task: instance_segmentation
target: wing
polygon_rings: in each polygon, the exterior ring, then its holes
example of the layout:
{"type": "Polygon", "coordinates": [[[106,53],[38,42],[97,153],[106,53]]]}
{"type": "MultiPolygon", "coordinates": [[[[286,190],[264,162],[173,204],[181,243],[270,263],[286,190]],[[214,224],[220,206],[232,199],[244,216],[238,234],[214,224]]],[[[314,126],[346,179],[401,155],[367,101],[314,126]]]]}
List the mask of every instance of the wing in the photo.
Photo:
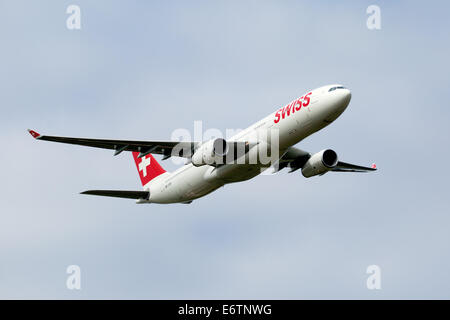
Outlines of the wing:
{"type": "Polygon", "coordinates": [[[139,158],[150,153],[164,155],[164,159],[166,159],[173,155],[183,157],[190,157],[193,151],[200,143],[194,142],[159,141],[146,141],[124,140],[117,140],[97,139],[83,138],[63,137],[42,135],[32,130],[27,130],[35,139],[49,141],[86,146],[106,149],[110,149],[115,151],[114,155],[117,155],[124,151],[131,151],[140,152],[139,158]]]}
{"type": "MultiPolygon", "coordinates": [[[[290,147],[280,159],[278,167],[275,172],[276,172],[286,167],[289,167],[291,172],[295,171],[302,168],[311,156],[312,155],[308,152],[294,147],[290,147]]],[[[339,161],[336,166],[329,171],[340,172],[360,172],[377,171],[375,163],[370,167],[361,166],[339,161]]]]}
{"type": "Polygon", "coordinates": [[[117,197],[121,198],[138,199],[148,200],[149,198],[149,192],[147,191],[132,191],[112,190],[88,190],[80,193],[82,194],[95,195],[100,196],[117,197]]]}
{"type": "Polygon", "coordinates": [[[370,167],[361,166],[339,161],[336,166],[335,168],[331,169],[331,171],[340,172],[359,172],[376,171],[376,165],[374,164],[370,167]]]}

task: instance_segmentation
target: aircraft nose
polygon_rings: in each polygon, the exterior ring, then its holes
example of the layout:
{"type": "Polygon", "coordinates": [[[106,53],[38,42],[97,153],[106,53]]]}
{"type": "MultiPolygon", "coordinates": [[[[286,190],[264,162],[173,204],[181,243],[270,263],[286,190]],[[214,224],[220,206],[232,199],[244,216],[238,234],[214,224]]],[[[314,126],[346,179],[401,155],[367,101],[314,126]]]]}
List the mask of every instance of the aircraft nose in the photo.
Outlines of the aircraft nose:
{"type": "Polygon", "coordinates": [[[348,105],[351,99],[351,91],[348,89],[342,87],[337,90],[334,90],[331,94],[331,102],[326,109],[327,109],[325,120],[326,123],[330,123],[336,119],[344,112],[348,105]]]}
{"type": "Polygon", "coordinates": [[[342,90],[337,90],[336,95],[336,103],[335,105],[336,111],[341,112],[343,112],[347,107],[351,99],[351,91],[348,89],[340,89],[342,90]]]}
{"type": "Polygon", "coordinates": [[[351,91],[348,89],[342,89],[340,93],[340,97],[338,99],[340,100],[341,104],[345,105],[345,108],[348,105],[351,99],[351,91]]]}

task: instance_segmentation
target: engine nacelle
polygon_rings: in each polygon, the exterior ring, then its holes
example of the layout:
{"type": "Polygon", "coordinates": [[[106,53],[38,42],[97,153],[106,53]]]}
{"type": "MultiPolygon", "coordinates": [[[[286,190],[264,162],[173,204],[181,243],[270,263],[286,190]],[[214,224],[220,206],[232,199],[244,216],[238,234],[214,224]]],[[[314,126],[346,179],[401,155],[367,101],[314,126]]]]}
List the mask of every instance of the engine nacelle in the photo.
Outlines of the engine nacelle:
{"type": "Polygon", "coordinates": [[[229,149],[226,140],[219,138],[215,138],[217,139],[207,141],[200,146],[194,153],[191,159],[194,166],[211,165],[224,164],[229,149]]]}
{"type": "Polygon", "coordinates": [[[302,173],[304,177],[308,178],[316,175],[323,174],[327,172],[336,166],[338,162],[338,157],[335,151],[330,149],[326,149],[316,153],[310,157],[308,161],[305,164],[302,169],[302,173]]]}

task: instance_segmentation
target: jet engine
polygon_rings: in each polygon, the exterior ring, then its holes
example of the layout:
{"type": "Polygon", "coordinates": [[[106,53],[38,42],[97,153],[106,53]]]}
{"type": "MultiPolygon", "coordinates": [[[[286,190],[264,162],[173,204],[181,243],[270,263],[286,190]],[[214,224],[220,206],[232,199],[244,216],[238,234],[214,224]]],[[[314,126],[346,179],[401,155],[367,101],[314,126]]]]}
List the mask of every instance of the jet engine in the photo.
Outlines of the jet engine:
{"type": "Polygon", "coordinates": [[[326,149],[316,153],[311,156],[302,168],[302,173],[304,177],[308,178],[316,175],[323,174],[334,168],[338,162],[338,157],[335,151],[330,149],[326,149]]]}
{"type": "Polygon", "coordinates": [[[226,156],[229,150],[226,140],[219,138],[215,138],[217,139],[210,140],[202,144],[194,153],[191,160],[193,165],[195,166],[224,164],[226,156]]]}

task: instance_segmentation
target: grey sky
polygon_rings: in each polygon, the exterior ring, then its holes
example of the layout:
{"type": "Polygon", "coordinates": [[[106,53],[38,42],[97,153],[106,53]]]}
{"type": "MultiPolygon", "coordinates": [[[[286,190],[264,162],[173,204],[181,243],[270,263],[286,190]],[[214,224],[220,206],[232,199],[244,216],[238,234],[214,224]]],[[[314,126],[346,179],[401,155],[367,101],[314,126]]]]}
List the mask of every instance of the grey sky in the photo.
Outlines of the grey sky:
{"type": "MultiPolygon", "coordinates": [[[[0,34],[2,39],[0,83],[1,129],[1,152],[0,298],[364,298],[450,298],[450,217],[448,189],[450,68],[449,4],[444,1],[427,2],[419,1],[177,1],[168,2],[130,1],[6,1],[1,2],[0,34]],[[77,193],[90,188],[140,189],[140,183],[130,154],[113,157],[109,151],[33,141],[25,130],[30,127],[47,134],[109,138],[168,139],[175,128],[193,129],[194,120],[202,120],[205,128],[244,128],[308,90],[328,83],[342,83],[352,90],[352,100],[346,112],[333,124],[299,144],[301,148],[315,152],[331,146],[344,161],[363,164],[377,163],[379,171],[374,174],[330,174],[305,180],[300,173],[261,176],[245,183],[230,185],[189,205],[137,205],[132,201],[82,196],[77,193]],[[78,264],[82,272],[82,291],[70,291],[65,287],[67,265],[78,264]],[[70,32],[66,27],[66,8],[70,3],[81,6],[82,30],[70,32]],[[381,7],[382,29],[374,32],[366,29],[366,7],[374,3],[381,7]],[[382,291],[367,290],[365,269],[374,263],[382,269],[382,291]]],[[[175,168],[169,161],[161,163],[167,170],[175,168]]]]}

